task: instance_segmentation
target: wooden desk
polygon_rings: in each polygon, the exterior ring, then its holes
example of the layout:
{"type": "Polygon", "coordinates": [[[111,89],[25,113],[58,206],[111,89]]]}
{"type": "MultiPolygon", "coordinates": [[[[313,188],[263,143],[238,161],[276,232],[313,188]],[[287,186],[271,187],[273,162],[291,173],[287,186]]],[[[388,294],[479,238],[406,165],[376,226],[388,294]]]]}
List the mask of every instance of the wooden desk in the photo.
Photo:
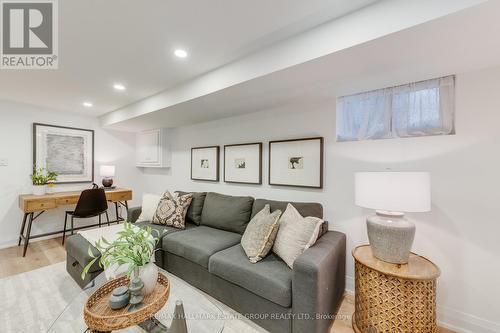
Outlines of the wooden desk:
{"type": "MultiPolygon", "coordinates": [[[[24,213],[19,239],[18,246],[22,245],[20,240],[24,239],[24,244],[23,257],[25,257],[30,238],[31,239],[62,233],[63,230],[56,231],[35,235],[31,235],[31,230],[32,222],[47,210],[55,209],[61,206],[70,205],[75,205],[79,199],[81,191],[72,191],[70,192],[59,192],[42,195],[23,194],[19,196],[19,207],[24,213]],[[26,235],[23,234],[27,226],[26,235]]],[[[119,214],[118,206],[121,205],[128,209],[128,205],[127,201],[132,199],[132,190],[124,188],[118,188],[113,190],[105,191],[107,200],[115,204],[116,218],[113,222],[119,222],[125,220],[119,214]]],[[[73,229],[77,230],[99,225],[97,224],[80,227],[73,229]]]]}

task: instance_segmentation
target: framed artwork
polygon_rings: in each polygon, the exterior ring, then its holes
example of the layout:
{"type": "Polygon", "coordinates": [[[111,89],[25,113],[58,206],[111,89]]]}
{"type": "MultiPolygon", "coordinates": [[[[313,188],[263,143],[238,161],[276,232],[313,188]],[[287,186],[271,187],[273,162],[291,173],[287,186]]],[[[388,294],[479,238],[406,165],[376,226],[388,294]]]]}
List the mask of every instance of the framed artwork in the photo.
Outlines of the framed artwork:
{"type": "Polygon", "coordinates": [[[258,184],[262,184],[262,143],[247,143],[243,144],[224,145],[224,181],[231,183],[258,184]]]}
{"type": "Polygon", "coordinates": [[[94,130],[51,125],[45,124],[33,123],[33,166],[44,168],[49,171],[54,172],[58,175],[56,183],[74,183],[93,182],[94,178],[94,130]]]}
{"type": "Polygon", "coordinates": [[[220,150],[219,146],[210,146],[206,147],[196,147],[191,149],[191,179],[194,180],[215,181],[219,181],[219,160],[220,150]]]}
{"type": "Polygon", "coordinates": [[[314,138],[295,139],[289,140],[269,141],[269,185],[275,185],[314,188],[323,188],[323,137],[316,137],[314,138]]]}

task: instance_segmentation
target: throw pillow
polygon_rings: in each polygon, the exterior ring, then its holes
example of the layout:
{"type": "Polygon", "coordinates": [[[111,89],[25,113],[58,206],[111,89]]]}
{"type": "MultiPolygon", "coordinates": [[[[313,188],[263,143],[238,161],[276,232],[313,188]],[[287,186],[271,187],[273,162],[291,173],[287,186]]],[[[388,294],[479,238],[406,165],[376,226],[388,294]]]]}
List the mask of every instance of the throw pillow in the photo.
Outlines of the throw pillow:
{"type": "Polygon", "coordinates": [[[255,263],[264,258],[270,251],[274,242],[279,226],[279,218],[281,214],[281,210],[276,210],[271,213],[270,210],[270,205],[266,204],[262,210],[255,215],[249,223],[241,239],[241,244],[247,256],[250,260],[250,262],[255,263]]]}
{"type": "Polygon", "coordinates": [[[136,222],[150,222],[152,221],[159,203],[162,196],[156,194],[144,193],[142,199],[141,213],[136,222]]]}
{"type": "Polygon", "coordinates": [[[179,195],[183,195],[188,193],[192,193],[192,200],[186,215],[187,222],[191,222],[199,226],[201,222],[201,216],[203,208],[206,195],[206,192],[190,192],[176,191],[179,195]]]}
{"type": "Polygon", "coordinates": [[[292,204],[288,204],[286,209],[280,219],[280,225],[273,248],[273,252],[281,258],[291,268],[293,268],[293,264],[296,258],[315,243],[318,238],[320,230],[323,220],[315,217],[302,217],[292,204]]]}
{"type": "Polygon", "coordinates": [[[190,193],[182,195],[176,194],[172,195],[167,191],[162,197],[159,203],[153,218],[152,223],[175,227],[175,228],[184,229],[185,227],[185,217],[190,204],[192,199],[192,194],[190,193]]]}

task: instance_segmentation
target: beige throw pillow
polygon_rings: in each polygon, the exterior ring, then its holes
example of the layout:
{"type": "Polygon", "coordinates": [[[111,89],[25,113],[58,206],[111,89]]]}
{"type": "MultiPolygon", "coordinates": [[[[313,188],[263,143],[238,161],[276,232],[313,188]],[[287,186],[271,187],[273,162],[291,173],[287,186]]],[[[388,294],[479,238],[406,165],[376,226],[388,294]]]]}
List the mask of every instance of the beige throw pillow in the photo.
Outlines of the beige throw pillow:
{"type": "Polygon", "coordinates": [[[314,244],[318,238],[321,226],[324,221],[315,217],[302,217],[292,204],[288,204],[286,210],[282,215],[279,223],[280,225],[273,248],[273,252],[281,258],[291,268],[293,268],[293,264],[296,258],[304,252],[308,248],[314,244]]]}
{"type": "Polygon", "coordinates": [[[272,247],[279,227],[279,218],[281,214],[281,210],[276,210],[271,213],[269,204],[266,204],[263,209],[256,214],[249,223],[241,239],[241,244],[250,262],[255,263],[263,259],[268,254],[272,247]]]}
{"type": "Polygon", "coordinates": [[[145,221],[150,222],[152,221],[162,196],[156,194],[144,193],[142,199],[141,213],[136,222],[141,222],[145,221]]]}
{"type": "Polygon", "coordinates": [[[177,194],[171,195],[167,190],[162,197],[159,203],[153,218],[152,223],[175,227],[175,228],[184,229],[185,227],[185,217],[190,204],[192,200],[192,194],[190,193],[185,194],[181,195],[177,194]]]}

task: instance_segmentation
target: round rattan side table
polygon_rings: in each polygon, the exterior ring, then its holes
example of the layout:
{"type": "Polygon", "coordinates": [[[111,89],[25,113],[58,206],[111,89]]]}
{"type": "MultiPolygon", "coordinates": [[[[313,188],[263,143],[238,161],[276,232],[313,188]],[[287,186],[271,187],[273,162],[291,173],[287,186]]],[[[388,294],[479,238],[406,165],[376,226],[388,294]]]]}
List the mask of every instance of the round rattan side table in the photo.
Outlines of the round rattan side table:
{"type": "Polygon", "coordinates": [[[129,312],[129,305],[122,309],[118,310],[112,310],[108,304],[108,300],[114,288],[121,286],[129,286],[129,279],[126,277],[117,278],[108,282],[95,291],[87,300],[84,307],[84,320],[89,329],[95,332],[109,332],[133,326],[141,323],[151,318],[164,306],[168,299],[170,291],[170,284],[166,276],[159,272],[157,283],[153,292],[145,296],[143,301],[144,306],[135,311],[129,312]]]}
{"type": "Polygon", "coordinates": [[[400,333],[437,333],[436,316],[436,281],[440,274],[439,268],[433,263],[424,257],[411,253],[408,264],[394,264],[385,262],[373,256],[372,251],[369,245],[363,245],[355,248],[352,252],[355,262],[355,312],[352,319],[352,326],[356,333],[377,333],[381,332],[400,333]]]}

